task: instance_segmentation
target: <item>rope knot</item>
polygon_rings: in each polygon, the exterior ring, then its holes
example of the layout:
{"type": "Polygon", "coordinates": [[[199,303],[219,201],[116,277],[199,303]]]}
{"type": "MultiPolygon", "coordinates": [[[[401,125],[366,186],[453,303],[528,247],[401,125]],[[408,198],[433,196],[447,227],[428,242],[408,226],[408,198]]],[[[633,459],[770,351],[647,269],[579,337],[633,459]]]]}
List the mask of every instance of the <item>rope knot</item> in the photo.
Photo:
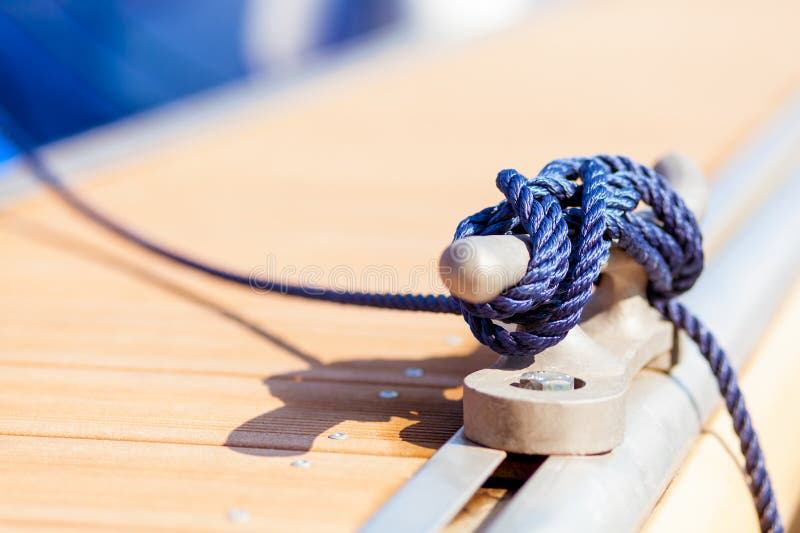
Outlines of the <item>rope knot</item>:
{"type": "Polygon", "coordinates": [[[529,179],[515,170],[503,170],[497,176],[496,185],[506,198],[498,204],[482,210],[462,220],[455,231],[454,240],[477,235],[519,234],[530,238],[530,260],[522,280],[487,303],[475,304],[458,299],[461,312],[477,339],[497,352],[506,355],[533,355],[561,341],[579,321],[612,246],[618,246],[642,265],[649,277],[648,294],[652,302],[668,300],[690,288],[700,274],[703,264],[701,233],[694,216],[664,178],[651,169],[623,157],[602,155],[594,157],[561,159],[547,164],[536,177],[529,179]],[[519,325],[518,331],[508,331],[494,321],[519,325]],[[644,203],[651,209],[636,209],[644,203]]]}

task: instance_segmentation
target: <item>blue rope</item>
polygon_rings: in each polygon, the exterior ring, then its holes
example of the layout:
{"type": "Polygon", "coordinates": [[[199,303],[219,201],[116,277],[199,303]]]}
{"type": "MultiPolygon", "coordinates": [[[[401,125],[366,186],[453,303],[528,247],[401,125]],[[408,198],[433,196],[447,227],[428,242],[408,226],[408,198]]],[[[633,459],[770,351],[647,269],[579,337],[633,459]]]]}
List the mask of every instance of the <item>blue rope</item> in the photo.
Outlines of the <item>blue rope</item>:
{"type": "Polygon", "coordinates": [[[780,533],[784,531],[763,453],[749,413],[746,407],[742,391],[739,387],[737,377],[724,350],[718,345],[712,333],[680,303],[674,300],[653,301],[654,306],[669,320],[692,338],[708,362],[717,381],[718,387],[725,401],[726,407],[732,418],[735,431],[740,443],[740,449],[744,457],[749,489],[753,497],[762,531],[780,533]]]}
{"type": "Polygon", "coordinates": [[[484,305],[460,301],[461,311],[476,338],[497,352],[506,355],[534,355],[561,341],[579,321],[612,245],[620,247],[646,269],[649,280],[647,292],[651,304],[666,318],[692,338],[709,364],[733,421],[744,457],[749,486],[763,532],[782,532],[783,528],[762,451],[734,371],[727,356],[701,322],[674,298],[692,287],[703,269],[702,237],[696,219],[664,178],[649,168],[622,157],[603,156],[557,160],[549,164],[534,178],[528,179],[514,170],[500,171],[496,183],[506,200],[464,219],[458,226],[453,240],[478,235],[523,233],[530,237],[532,253],[525,276],[517,285],[484,305]],[[522,330],[511,332],[495,324],[495,320],[522,325],[522,330]],[[652,213],[633,212],[640,202],[650,205],[652,213]]]}
{"type": "Polygon", "coordinates": [[[458,225],[453,240],[473,235],[526,234],[531,238],[532,253],[526,274],[519,283],[486,304],[473,304],[443,295],[343,292],[326,288],[295,285],[266,278],[258,278],[221,268],[181,254],[142,236],[90,206],[74,193],[49,169],[7,112],[0,109],[0,121],[10,139],[16,143],[35,177],[75,209],[104,228],[163,258],[230,282],[294,296],[337,303],[394,309],[462,314],[476,338],[497,353],[514,356],[534,355],[559,342],[578,324],[612,246],[621,248],[638,262],[648,274],[648,299],[659,312],[694,340],[711,367],[734,424],[746,462],[746,470],[762,531],[783,532],[783,528],[761,448],[730,362],[709,331],[674,298],[692,287],[703,268],[702,236],[695,217],[663,177],[647,167],[623,157],[602,155],[594,157],[562,159],[551,162],[532,180],[513,170],[502,170],[495,181],[506,200],[466,218],[458,225]],[[509,331],[495,324],[496,320],[524,326],[521,331],[509,331]],[[633,211],[640,203],[649,204],[651,211],[633,211]]]}
{"type": "Polygon", "coordinates": [[[602,265],[607,261],[612,243],[624,250],[643,266],[649,277],[648,294],[652,300],[667,300],[689,289],[699,276],[703,265],[701,233],[694,217],[664,179],[652,170],[623,157],[599,156],[558,160],[549,164],[532,180],[513,170],[500,171],[496,184],[507,200],[464,219],[456,229],[455,239],[476,235],[523,233],[530,236],[532,253],[526,274],[519,284],[485,305],[460,302],[462,314],[476,337],[498,353],[506,355],[533,355],[561,341],[580,320],[583,309],[590,299],[602,265]],[[525,331],[510,332],[495,324],[496,320],[522,325],[525,331]],[[632,213],[641,201],[651,206],[651,214],[632,213]]]}

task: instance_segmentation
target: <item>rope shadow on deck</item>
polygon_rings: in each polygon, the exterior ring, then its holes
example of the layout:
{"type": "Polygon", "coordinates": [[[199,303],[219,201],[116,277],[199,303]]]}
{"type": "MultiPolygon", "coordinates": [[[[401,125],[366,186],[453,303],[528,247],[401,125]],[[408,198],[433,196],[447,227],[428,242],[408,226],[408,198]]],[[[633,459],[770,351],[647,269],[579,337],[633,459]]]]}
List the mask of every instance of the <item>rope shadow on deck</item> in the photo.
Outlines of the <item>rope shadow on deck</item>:
{"type": "MultiPolygon", "coordinates": [[[[458,389],[464,376],[492,364],[497,357],[487,349],[479,349],[469,354],[458,356],[443,356],[420,359],[378,359],[343,361],[271,376],[263,380],[270,394],[285,404],[248,420],[231,432],[225,444],[242,453],[257,455],[275,455],[278,448],[284,456],[289,449],[299,454],[311,450],[316,440],[344,422],[385,423],[397,418],[413,422],[397,434],[401,440],[425,449],[438,449],[462,425],[462,407],[458,389]],[[415,384],[409,379],[403,380],[404,371],[409,368],[420,369],[425,376],[436,378],[436,384],[415,384]],[[384,399],[379,396],[381,391],[399,389],[398,398],[384,399]],[[365,385],[354,395],[347,389],[354,383],[365,385]],[[370,382],[359,380],[359,376],[369,376],[370,382]],[[307,392],[313,388],[313,396],[307,392]],[[312,419],[308,413],[315,413],[312,419]]],[[[385,434],[369,435],[373,439],[393,438],[394,429],[389,428],[385,434]]]]}

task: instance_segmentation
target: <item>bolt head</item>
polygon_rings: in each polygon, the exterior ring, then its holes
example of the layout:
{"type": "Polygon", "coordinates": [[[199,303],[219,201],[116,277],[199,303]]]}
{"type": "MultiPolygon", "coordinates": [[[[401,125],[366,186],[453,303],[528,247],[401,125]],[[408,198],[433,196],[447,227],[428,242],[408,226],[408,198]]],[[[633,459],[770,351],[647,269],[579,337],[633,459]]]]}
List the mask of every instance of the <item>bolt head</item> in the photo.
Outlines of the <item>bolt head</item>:
{"type": "Polygon", "coordinates": [[[526,372],[519,376],[519,386],[527,389],[541,391],[570,391],[575,389],[575,378],[569,374],[553,371],[538,371],[526,372]]]}
{"type": "Polygon", "coordinates": [[[245,509],[235,509],[237,508],[228,510],[226,517],[230,522],[239,523],[245,523],[250,521],[251,516],[249,511],[245,509]]]}
{"type": "Polygon", "coordinates": [[[458,346],[462,344],[464,339],[461,336],[457,335],[448,335],[446,336],[445,337],[445,343],[451,346],[458,346]]]}

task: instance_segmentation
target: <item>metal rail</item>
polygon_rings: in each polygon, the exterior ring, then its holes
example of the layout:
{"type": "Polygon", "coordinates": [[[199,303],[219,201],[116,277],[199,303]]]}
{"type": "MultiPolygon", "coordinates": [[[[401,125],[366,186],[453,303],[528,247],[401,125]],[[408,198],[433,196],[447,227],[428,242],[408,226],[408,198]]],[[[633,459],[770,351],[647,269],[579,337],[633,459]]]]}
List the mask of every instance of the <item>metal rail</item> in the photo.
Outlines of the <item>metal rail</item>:
{"type": "Polygon", "coordinates": [[[405,532],[438,531],[466,504],[472,495],[495,470],[506,457],[506,452],[480,446],[463,437],[463,427],[427,461],[420,471],[393,496],[393,502],[418,501],[423,494],[424,504],[423,508],[411,509],[405,505],[387,505],[362,529],[362,533],[382,533],[395,530],[405,532]]]}

